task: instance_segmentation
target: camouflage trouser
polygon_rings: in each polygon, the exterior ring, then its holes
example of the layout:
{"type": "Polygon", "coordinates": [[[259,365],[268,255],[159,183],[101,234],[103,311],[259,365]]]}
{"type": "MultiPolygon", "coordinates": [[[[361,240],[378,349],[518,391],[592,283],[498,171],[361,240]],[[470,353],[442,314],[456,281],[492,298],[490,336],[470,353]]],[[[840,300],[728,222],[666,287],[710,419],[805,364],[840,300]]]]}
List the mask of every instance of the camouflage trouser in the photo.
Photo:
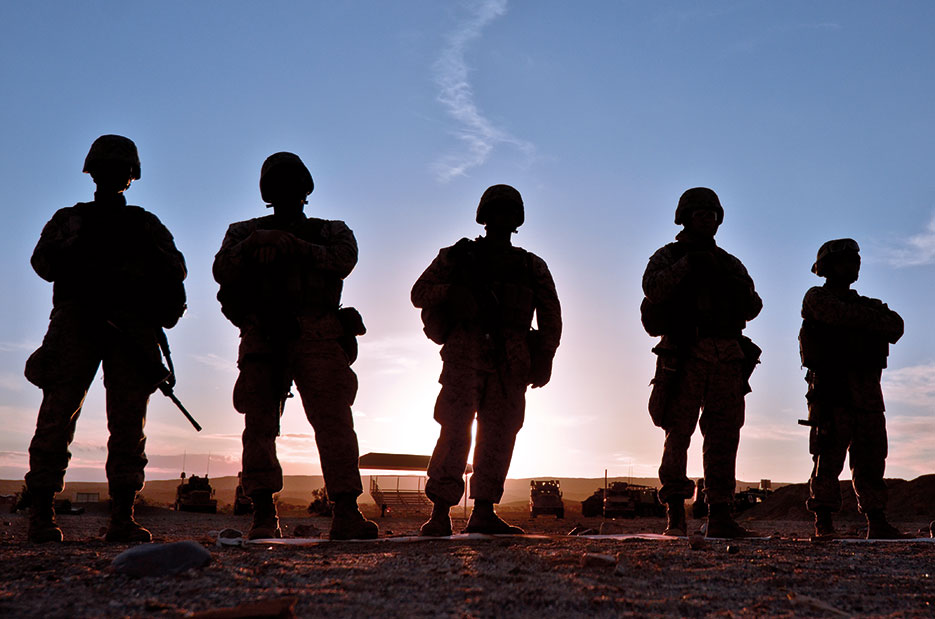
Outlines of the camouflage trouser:
{"type": "Polygon", "coordinates": [[[349,368],[347,355],[336,340],[301,339],[275,350],[269,350],[246,335],[242,338],[239,365],[240,373],[234,389],[233,398],[235,409],[245,415],[245,428],[242,435],[243,451],[243,467],[242,484],[247,495],[260,491],[276,493],[282,489],[283,476],[276,450],[276,440],[280,426],[280,403],[293,381],[301,397],[306,415],[314,430],[324,479],[329,496],[348,495],[359,496],[363,491],[358,465],[358,442],[353,423],[351,407],[356,397],[358,385],[356,374],[349,368]]]}
{"type": "Polygon", "coordinates": [[[664,426],[666,434],[663,456],[659,471],[661,486],[659,497],[661,502],[692,497],[695,483],[686,476],[687,452],[700,415],[700,427],[703,438],[703,464],[705,484],[705,498],[708,505],[732,501],[735,487],[735,467],[740,431],[744,421],[744,393],[746,385],[741,361],[712,362],[692,357],[685,359],[677,375],[668,388],[664,426]]]}
{"type": "Polygon", "coordinates": [[[809,481],[810,495],[806,505],[810,511],[840,511],[842,503],[839,476],[843,469],[846,456],[849,452],[853,486],[861,513],[884,509],[887,501],[887,490],[884,480],[885,461],[887,454],[887,440],[884,411],[869,411],[814,402],[811,407],[827,406],[824,410],[811,412],[810,418],[821,419],[820,434],[813,446],[813,470],[809,481]]]}
{"type": "Polygon", "coordinates": [[[159,350],[154,335],[137,332],[121,334],[98,319],[91,318],[74,308],[54,311],[42,345],[27,361],[26,377],[44,391],[38,415],[36,431],[29,448],[30,469],[25,478],[29,490],[60,492],[64,487],[64,476],[71,456],[69,449],[85,397],[99,366],[103,364],[108,434],[106,474],[111,489],[140,491],[144,483],[144,469],[146,464],[144,426],[148,399],[154,388],[151,369],[160,365],[159,350]]]}
{"type": "Polygon", "coordinates": [[[499,503],[504,490],[504,483],[510,466],[516,435],[524,422],[526,382],[512,383],[501,374],[445,363],[439,382],[442,386],[436,402],[434,418],[442,427],[429,466],[425,493],[434,503],[456,505],[464,493],[464,472],[471,445],[471,427],[476,415],[477,422],[473,469],[470,486],[470,499],[499,503]]]}

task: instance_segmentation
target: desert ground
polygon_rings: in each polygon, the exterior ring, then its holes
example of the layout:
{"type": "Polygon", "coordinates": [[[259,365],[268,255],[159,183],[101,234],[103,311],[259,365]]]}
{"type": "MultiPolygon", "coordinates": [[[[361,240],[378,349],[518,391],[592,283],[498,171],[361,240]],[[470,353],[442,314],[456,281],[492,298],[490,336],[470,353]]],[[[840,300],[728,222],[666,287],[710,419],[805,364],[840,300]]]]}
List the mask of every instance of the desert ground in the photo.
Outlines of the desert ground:
{"type": "MultiPolygon", "coordinates": [[[[617,534],[662,531],[663,519],[647,518],[612,521],[580,517],[580,503],[567,502],[564,520],[544,515],[532,520],[523,505],[501,507],[500,514],[539,537],[502,537],[466,540],[399,541],[415,534],[424,517],[418,514],[380,518],[374,506],[363,504],[364,512],[381,524],[381,540],[364,542],[328,542],[306,547],[264,544],[217,546],[218,531],[229,528],[246,531],[251,516],[182,513],[148,505],[138,510],[139,520],[153,531],[155,542],[194,540],[211,552],[210,564],[175,575],[133,578],[112,571],[112,560],[129,546],[102,542],[100,534],[108,519],[104,507],[78,516],[59,516],[67,540],[63,544],[39,545],[26,542],[26,514],[0,515],[0,617],[242,617],[246,616],[429,617],[605,617],[631,616],[832,617],[840,616],[935,617],[935,545],[929,541],[874,543],[841,541],[809,543],[810,521],[759,518],[755,507],[741,521],[770,538],[735,541],[646,540],[567,535],[576,526],[617,534]]],[[[305,538],[327,533],[330,519],[305,515],[301,509],[285,506],[284,537],[294,537],[300,524],[314,527],[301,533],[305,538]]],[[[896,521],[903,530],[929,537],[929,519],[920,516],[896,521]]],[[[859,536],[861,521],[851,518],[842,522],[841,530],[859,536]]],[[[465,524],[461,507],[451,510],[456,531],[465,524]]],[[[785,501],[801,498],[790,490],[785,501]]]]}

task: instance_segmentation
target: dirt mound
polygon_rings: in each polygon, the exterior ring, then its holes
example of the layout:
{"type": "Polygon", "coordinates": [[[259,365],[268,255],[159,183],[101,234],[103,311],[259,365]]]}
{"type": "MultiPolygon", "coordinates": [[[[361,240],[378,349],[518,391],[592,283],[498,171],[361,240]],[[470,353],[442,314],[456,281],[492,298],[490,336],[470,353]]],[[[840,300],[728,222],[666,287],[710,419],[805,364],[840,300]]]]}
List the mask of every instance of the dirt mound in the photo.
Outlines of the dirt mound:
{"type": "MultiPolygon", "coordinates": [[[[909,481],[898,479],[886,479],[889,495],[886,513],[889,520],[897,522],[935,519],[935,474],[928,474],[909,481]]],[[[812,514],[806,510],[805,503],[808,497],[808,484],[792,484],[778,489],[763,502],[744,513],[745,517],[756,520],[812,520],[812,514]]],[[[855,495],[850,481],[841,481],[841,486],[843,505],[840,513],[835,517],[839,520],[862,520],[862,516],[858,513],[855,495]]]]}

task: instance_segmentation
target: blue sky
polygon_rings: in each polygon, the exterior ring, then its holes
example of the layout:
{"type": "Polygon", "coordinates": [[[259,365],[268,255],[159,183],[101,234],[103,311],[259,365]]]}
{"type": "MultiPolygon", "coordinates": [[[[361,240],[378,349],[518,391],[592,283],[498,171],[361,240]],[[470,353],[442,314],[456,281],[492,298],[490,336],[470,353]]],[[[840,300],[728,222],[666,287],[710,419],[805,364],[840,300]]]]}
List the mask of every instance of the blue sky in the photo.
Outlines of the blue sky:
{"type": "MultiPolygon", "coordinates": [[[[482,231],[472,220],[477,200],[487,185],[504,182],[519,188],[527,204],[527,221],[514,241],[547,260],[564,304],[566,328],[550,386],[529,394],[526,425],[519,435],[511,476],[655,475],[663,439],[646,412],[655,343],[639,327],[640,277],[650,254],[675,235],[674,206],[683,189],[704,184],[718,192],[727,213],[717,241],[745,262],[766,305],[747,332],[765,351],[752,383],[738,461],[739,478],[802,481],[810,470],[806,431],[794,422],[805,415],[804,384],[796,343],[802,294],[820,281],[808,271],[821,242],[848,235],[861,242],[864,264],[857,290],[885,300],[906,320],[906,335],[893,349],[884,381],[890,442],[887,475],[909,478],[931,471],[935,455],[935,333],[930,324],[935,268],[935,177],[930,146],[935,142],[935,43],[931,35],[935,5],[919,1],[892,6],[873,2],[450,2],[3,3],[0,7],[0,136],[0,173],[5,193],[0,268],[5,301],[0,309],[0,478],[22,476],[41,392],[21,378],[25,358],[42,340],[51,306],[51,286],[32,273],[28,260],[43,225],[58,208],[91,198],[94,185],[79,171],[88,147],[99,134],[118,132],[137,141],[143,174],[127,193],[128,200],[155,212],[173,233],[189,264],[189,312],[169,335],[179,376],[177,392],[206,429],[197,435],[161,395],[153,395],[147,425],[150,478],[175,477],[187,452],[186,467],[224,475],[238,470],[242,420],[231,406],[238,332],[221,316],[209,267],[229,222],[265,214],[257,186],[260,163],[272,152],[290,150],[304,158],[317,183],[306,213],[347,221],[360,243],[360,263],[345,284],[345,304],[359,307],[369,328],[355,367],[361,386],[354,412],[362,451],[430,453],[438,430],[431,416],[441,362],[408,301],[411,285],[440,248],[482,231]]],[[[79,421],[69,479],[102,479],[106,433],[99,375],[79,421]]],[[[294,400],[285,414],[279,454],[290,474],[319,472],[311,429],[294,400]]],[[[700,437],[691,453],[690,473],[700,475],[700,437]]]]}

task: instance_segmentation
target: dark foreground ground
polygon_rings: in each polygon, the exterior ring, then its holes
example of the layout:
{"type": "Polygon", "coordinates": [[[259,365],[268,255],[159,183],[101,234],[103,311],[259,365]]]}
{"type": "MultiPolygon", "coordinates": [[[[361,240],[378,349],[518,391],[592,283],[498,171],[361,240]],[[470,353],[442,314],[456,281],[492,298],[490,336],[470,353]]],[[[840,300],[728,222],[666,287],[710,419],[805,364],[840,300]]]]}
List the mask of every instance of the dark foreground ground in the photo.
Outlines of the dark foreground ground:
{"type": "MultiPolygon", "coordinates": [[[[735,542],[711,541],[694,550],[685,539],[668,541],[591,539],[564,535],[578,523],[599,528],[600,519],[540,517],[531,521],[523,510],[500,510],[530,533],[547,533],[548,539],[504,538],[464,541],[326,543],[315,547],[216,547],[217,531],[229,527],[246,530],[250,516],[182,514],[149,507],[139,519],[153,530],[157,542],[197,540],[212,552],[211,564],[173,576],[132,578],[111,572],[111,561],[128,546],[103,543],[98,536],[107,519],[103,513],[59,517],[68,541],[60,545],[34,545],[25,541],[25,515],[0,516],[0,617],[191,617],[252,602],[294,599],[296,616],[555,617],[680,616],[785,617],[873,616],[878,617],[935,617],[935,543],[811,543],[806,540],[809,522],[759,521],[746,524],[776,538],[735,542]]],[[[412,535],[422,518],[380,518],[382,536],[412,535]]],[[[613,532],[660,532],[662,519],[639,519],[614,523],[613,532]]],[[[312,524],[327,532],[328,518],[284,518],[287,538],[298,524],[312,524]]],[[[916,532],[929,522],[902,522],[903,530],[916,532]]],[[[263,616],[222,612],[200,616],[263,616]]]]}

